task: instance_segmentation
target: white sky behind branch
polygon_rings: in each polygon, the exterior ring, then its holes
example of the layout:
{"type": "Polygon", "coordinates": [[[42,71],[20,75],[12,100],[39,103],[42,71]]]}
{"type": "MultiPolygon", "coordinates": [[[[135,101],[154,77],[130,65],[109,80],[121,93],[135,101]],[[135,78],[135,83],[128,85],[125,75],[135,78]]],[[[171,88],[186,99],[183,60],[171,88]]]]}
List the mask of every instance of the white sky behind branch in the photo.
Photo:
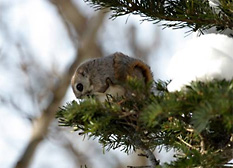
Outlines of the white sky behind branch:
{"type": "MultiPolygon", "coordinates": [[[[45,69],[49,70],[56,66],[61,73],[69,64],[75,55],[75,51],[64,27],[59,18],[55,8],[45,0],[0,0],[0,7],[5,9],[0,11],[0,46],[1,52],[0,61],[5,63],[0,65],[0,95],[8,97],[12,96],[20,102],[23,101],[24,109],[32,105],[24,99],[23,91],[19,90],[19,85],[25,84],[25,77],[16,71],[19,65],[21,59],[18,52],[17,48],[15,47],[16,43],[22,42],[30,51],[31,56],[45,69]],[[10,57],[10,59],[1,59],[4,56],[10,57]],[[18,83],[15,82],[17,78],[18,83]]],[[[30,137],[31,125],[29,121],[25,119],[12,107],[0,103],[0,162],[1,168],[10,168],[14,165],[24,149],[30,137]]],[[[127,38],[124,31],[130,24],[134,24],[137,28],[137,38],[144,46],[151,42],[151,34],[157,26],[150,22],[144,22],[140,25],[140,17],[131,15],[126,22],[128,16],[121,17],[113,21],[108,19],[102,35],[102,42],[107,55],[116,51],[120,51],[130,55],[131,51],[126,46],[124,38],[127,38]]],[[[169,58],[175,50],[191,37],[184,38],[186,30],[182,30],[174,31],[170,29],[166,29],[160,32],[162,33],[161,38],[165,38],[162,45],[158,52],[159,58],[156,62],[154,57],[150,57],[150,66],[157,76],[154,78],[167,79],[164,69],[167,68],[169,58]]],[[[33,168],[49,167],[52,168],[70,168],[74,167],[74,163],[63,149],[46,140],[39,147],[36,153],[35,158],[31,166],[33,168]]],[[[81,1],[76,1],[83,12],[87,12],[93,13],[93,9],[81,1]]],[[[70,89],[66,97],[66,101],[74,100],[74,97],[70,89]]],[[[109,157],[107,153],[104,157],[109,157]]],[[[33,110],[33,107],[28,108],[33,110]]],[[[103,168],[103,165],[98,166],[103,168]]],[[[115,153],[113,151],[109,153],[115,153]]]]}

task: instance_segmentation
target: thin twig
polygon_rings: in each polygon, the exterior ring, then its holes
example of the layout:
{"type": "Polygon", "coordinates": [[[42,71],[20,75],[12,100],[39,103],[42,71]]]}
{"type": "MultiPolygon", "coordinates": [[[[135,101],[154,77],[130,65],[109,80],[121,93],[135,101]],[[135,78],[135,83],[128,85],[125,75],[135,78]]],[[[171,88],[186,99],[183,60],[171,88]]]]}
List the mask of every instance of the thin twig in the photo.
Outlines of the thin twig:
{"type": "Polygon", "coordinates": [[[207,153],[205,150],[205,146],[204,139],[201,134],[199,136],[201,140],[200,145],[201,148],[200,153],[203,154],[207,153]]]}
{"type": "Polygon", "coordinates": [[[194,132],[194,129],[190,128],[186,128],[186,131],[191,132],[191,133],[194,132]]]}
{"type": "Polygon", "coordinates": [[[185,141],[180,137],[177,137],[180,141],[190,148],[193,149],[198,150],[198,149],[185,141]]]}

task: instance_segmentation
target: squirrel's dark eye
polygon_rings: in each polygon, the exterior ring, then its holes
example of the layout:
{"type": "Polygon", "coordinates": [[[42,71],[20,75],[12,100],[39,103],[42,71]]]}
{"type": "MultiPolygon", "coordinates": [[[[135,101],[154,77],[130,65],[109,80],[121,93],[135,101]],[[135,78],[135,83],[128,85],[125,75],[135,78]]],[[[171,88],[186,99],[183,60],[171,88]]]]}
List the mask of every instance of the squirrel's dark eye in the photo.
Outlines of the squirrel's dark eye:
{"type": "Polygon", "coordinates": [[[79,83],[76,85],[76,89],[81,92],[83,91],[83,85],[80,83],[79,83]]]}

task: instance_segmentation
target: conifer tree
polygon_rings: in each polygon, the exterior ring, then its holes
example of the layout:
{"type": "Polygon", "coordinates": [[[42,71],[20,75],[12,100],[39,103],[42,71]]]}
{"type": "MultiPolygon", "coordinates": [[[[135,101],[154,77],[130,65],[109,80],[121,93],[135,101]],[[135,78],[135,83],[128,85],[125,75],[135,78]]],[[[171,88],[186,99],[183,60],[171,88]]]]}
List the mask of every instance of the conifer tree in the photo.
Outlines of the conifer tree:
{"type": "MultiPolygon", "coordinates": [[[[229,81],[223,80],[214,80],[207,82],[195,81],[180,91],[172,92],[168,92],[167,87],[169,82],[157,81],[152,84],[154,89],[145,97],[143,85],[139,81],[133,80],[129,80],[127,84],[135,91],[134,96],[129,99],[112,97],[108,100],[102,103],[93,98],[86,99],[80,102],[74,101],[68,103],[58,111],[57,117],[61,126],[66,126],[71,127],[81,135],[85,135],[89,137],[97,138],[104,148],[108,150],[119,148],[123,151],[127,153],[140,149],[145,152],[143,156],[147,156],[151,164],[143,167],[203,167],[207,168],[220,167],[224,167],[229,161],[233,159],[233,133],[233,79],[229,81]],[[160,165],[158,159],[152,154],[156,147],[164,147],[168,150],[175,149],[177,153],[173,162],[160,165]]],[[[202,0],[100,0],[85,0],[92,4],[96,9],[109,8],[113,11],[112,17],[116,17],[130,13],[139,14],[146,20],[158,23],[163,20],[177,22],[167,22],[162,26],[177,28],[190,27],[192,31],[209,29],[214,26],[220,31],[226,29],[233,29],[233,4],[232,0],[219,0],[219,6],[216,8],[211,8],[208,1],[202,0]]]]}

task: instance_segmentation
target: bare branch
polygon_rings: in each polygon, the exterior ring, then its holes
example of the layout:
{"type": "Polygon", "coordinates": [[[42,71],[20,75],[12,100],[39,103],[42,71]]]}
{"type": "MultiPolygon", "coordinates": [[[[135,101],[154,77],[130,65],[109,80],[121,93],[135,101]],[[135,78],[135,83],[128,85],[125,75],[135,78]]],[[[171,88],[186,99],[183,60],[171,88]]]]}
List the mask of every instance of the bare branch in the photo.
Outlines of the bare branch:
{"type": "MultiPolygon", "coordinates": [[[[62,79],[57,84],[53,86],[52,93],[53,97],[48,107],[42,112],[41,116],[34,121],[31,138],[29,143],[26,149],[16,166],[16,168],[24,168],[28,167],[38,145],[48,133],[48,128],[51,122],[54,118],[57,110],[60,105],[62,100],[65,95],[68,88],[70,84],[70,79],[76,68],[85,58],[89,58],[95,56],[92,52],[93,52],[92,48],[95,48],[94,53],[96,49],[101,50],[95,43],[97,35],[98,30],[103,23],[105,13],[99,12],[88,24],[81,39],[79,39],[82,45],[79,47],[78,54],[67,72],[64,74],[62,79]]],[[[81,26],[84,24],[78,24],[74,21],[75,28],[76,26],[77,32],[83,28],[77,26],[81,26]]],[[[70,11],[68,10],[64,11],[67,15],[75,9],[73,7],[70,11]]],[[[72,22],[77,19],[72,17],[70,21],[72,22]]],[[[62,5],[66,5],[69,1],[64,1],[66,2],[62,5]]]]}
{"type": "Polygon", "coordinates": [[[58,11],[62,18],[65,22],[68,29],[69,30],[70,30],[68,25],[66,24],[71,23],[73,25],[79,36],[80,35],[85,31],[85,30],[88,25],[88,21],[86,17],[82,15],[82,14],[75,6],[71,0],[65,0],[67,1],[61,0],[48,0],[52,3],[57,7],[58,11]]]}

